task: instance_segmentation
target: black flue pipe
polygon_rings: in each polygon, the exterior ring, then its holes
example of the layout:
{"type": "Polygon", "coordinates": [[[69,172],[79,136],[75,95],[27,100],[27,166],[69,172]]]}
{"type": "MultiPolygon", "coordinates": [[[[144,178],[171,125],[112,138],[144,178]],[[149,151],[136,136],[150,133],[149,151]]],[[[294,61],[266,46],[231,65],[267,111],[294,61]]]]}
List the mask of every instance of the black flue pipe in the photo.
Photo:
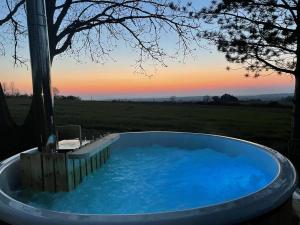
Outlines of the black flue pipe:
{"type": "Polygon", "coordinates": [[[34,131],[37,137],[39,150],[45,152],[55,152],[57,144],[56,139],[56,135],[54,119],[53,102],[51,86],[51,69],[49,45],[48,30],[46,12],[45,0],[26,0],[27,19],[28,27],[29,44],[30,52],[32,75],[33,90],[32,111],[33,117],[36,121],[34,131]]]}

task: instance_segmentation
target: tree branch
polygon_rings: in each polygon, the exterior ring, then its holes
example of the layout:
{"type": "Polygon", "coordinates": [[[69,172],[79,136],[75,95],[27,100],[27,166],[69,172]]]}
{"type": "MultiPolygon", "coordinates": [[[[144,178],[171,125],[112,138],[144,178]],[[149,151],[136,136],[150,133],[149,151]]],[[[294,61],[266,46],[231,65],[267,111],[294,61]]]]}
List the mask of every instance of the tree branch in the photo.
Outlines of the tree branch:
{"type": "Polygon", "coordinates": [[[9,21],[18,10],[25,2],[25,0],[22,0],[16,4],[13,9],[10,9],[8,14],[2,19],[0,19],[0,26],[9,21]]]}

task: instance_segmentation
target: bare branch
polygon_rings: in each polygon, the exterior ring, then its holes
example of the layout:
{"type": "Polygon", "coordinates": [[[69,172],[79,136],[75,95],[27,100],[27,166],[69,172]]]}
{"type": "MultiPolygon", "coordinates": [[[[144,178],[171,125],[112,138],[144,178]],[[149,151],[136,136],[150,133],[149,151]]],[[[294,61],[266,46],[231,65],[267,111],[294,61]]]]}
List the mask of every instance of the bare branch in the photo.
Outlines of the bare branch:
{"type": "Polygon", "coordinates": [[[25,2],[25,0],[21,0],[12,8],[14,9],[10,9],[10,7],[7,1],[6,2],[9,9],[9,12],[4,18],[0,19],[0,26],[12,19],[14,15],[18,10],[25,2]]]}

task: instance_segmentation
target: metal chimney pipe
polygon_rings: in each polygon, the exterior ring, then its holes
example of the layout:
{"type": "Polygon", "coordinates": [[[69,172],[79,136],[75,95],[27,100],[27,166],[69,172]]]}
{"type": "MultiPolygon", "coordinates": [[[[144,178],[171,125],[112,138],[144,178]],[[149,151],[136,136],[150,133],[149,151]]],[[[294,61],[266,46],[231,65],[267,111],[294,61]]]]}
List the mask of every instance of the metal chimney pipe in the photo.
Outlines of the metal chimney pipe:
{"type": "Polygon", "coordinates": [[[46,13],[45,0],[26,0],[27,19],[28,27],[29,42],[32,74],[33,92],[33,101],[32,99],[33,114],[37,124],[35,132],[39,138],[38,143],[39,150],[45,152],[54,152],[56,149],[56,134],[55,130],[51,84],[51,77],[50,73],[51,69],[50,56],[47,20],[46,13]]]}

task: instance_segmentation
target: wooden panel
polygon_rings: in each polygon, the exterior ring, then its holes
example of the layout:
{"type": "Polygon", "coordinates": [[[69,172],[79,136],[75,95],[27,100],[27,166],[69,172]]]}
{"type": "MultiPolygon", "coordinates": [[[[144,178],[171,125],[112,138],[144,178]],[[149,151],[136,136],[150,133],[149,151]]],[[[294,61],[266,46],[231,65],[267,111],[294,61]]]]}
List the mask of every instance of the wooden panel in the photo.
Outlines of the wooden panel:
{"type": "Polygon", "coordinates": [[[104,151],[101,151],[101,164],[104,165],[105,161],[105,155],[104,151]]]}
{"type": "Polygon", "coordinates": [[[32,190],[37,191],[42,191],[44,190],[42,166],[42,162],[41,153],[37,152],[36,153],[32,153],[30,156],[31,164],[31,186],[32,190]]]}
{"type": "Polygon", "coordinates": [[[98,162],[99,164],[99,168],[103,166],[101,163],[101,152],[98,152],[97,157],[98,162]]]}
{"type": "Polygon", "coordinates": [[[73,164],[73,160],[69,159],[66,160],[67,164],[67,168],[68,184],[68,189],[69,191],[73,190],[75,186],[74,185],[74,173],[73,164]]]}
{"type": "Polygon", "coordinates": [[[44,190],[50,192],[55,192],[55,179],[54,162],[54,158],[52,154],[44,153],[42,153],[43,165],[44,184],[44,190]]]}
{"type": "Polygon", "coordinates": [[[98,154],[99,160],[99,164],[101,168],[103,166],[102,159],[102,155],[100,151],[98,154]]]}
{"type": "Polygon", "coordinates": [[[97,162],[97,156],[95,155],[91,157],[92,165],[92,170],[93,172],[97,170],[97,166],[95,165],[97,165],[96,160],[97,162]]]}
{"type": "Polygon", "coordinates": [[[20,154],[21,164],[21,174],[22,184],[24,188],[30,188],[31,186],[31,168],[30,155],[27,153],[22,153],[20,154]]]}
{"type": "Polygon", "coordinates": [[[68,191],[68,179],[67,172],[66,159],[65,154],[61,153],[58,153],[54,155],[55,159],[54,163],[55,169],[56,189],[56,191],[59,192],[64,192],[68,191]]]}
{"type": "Polygon", "coordinates": [[[106,156],[105,152],[106,148],[102,150],[103,162],[104,165],[106,161],[106,156]]]}
{"type": "Polygon", "coordinates": [[[104,159],[104,163],[106,163],[107,159],[107,149],[106,147],[103,151],[104,159]]]}
{"type": "Polygon", "coordinates": [[[83,181],[87,174],[86,161],[85,159],[81,159],[80,162],[81,177],[81,183],[83,181]]]}
{"type": "Polygon", "coordinates": [[[20,155],[21,161],[22,184],[26,188],[32,188],[33,190],[40,191],[42,190],[50,192],[70,191],[80,184],[87,175],[95,171],[105,163],[110,154],[108,146],[114,141],[118,139],[120,135],[110,135],[85,147],[75,152],[69,153],[58,153],[52,154],[35,152],[37,153],[24,153],[20,155]],[[101,145],[99,149],[99,144],[101,145]]]}
{"type": "Polygon", "coordinates": [[[75,159],[73,160],[74,166],[74,179],[75,187],[76,187],[80,184],[81,178],[81,174],[80,161],[79,159],[75,159]]]}
{"type": "Polygon", "coordinates": [[[86,159],[87,174],[88,175],[92,173],[92,166],[91,161],[88,157],[88,159],[86,159]]]}
{"type": "Polygon", "coordinates": [[[96,163],[97,169],[101,167],[100,156],[100,154],[99,151],[96,155],[96,163]]]}

